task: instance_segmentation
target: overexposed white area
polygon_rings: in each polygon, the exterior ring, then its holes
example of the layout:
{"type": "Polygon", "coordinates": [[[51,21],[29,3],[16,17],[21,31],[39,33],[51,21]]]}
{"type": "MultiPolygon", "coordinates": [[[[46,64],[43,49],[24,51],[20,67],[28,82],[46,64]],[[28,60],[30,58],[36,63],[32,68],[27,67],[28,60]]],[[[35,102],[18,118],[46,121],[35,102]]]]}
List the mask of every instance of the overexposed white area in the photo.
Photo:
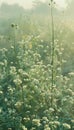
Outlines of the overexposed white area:
{"type": "Polygon", "coordinates": [[[66,6],[67,5],[65,0],[55,0],[55,1],[59,8],[61,8],[59,7],[65,8],[66,6]]]}
{"type": "MultiPolygon", "coordinates": [[[[17,3],[25,8],[26,8],[29,9],[27,8],[32,8],[32,5],[33,1],[38,1],[36,0],[0,0],[0,6],[4,1],[4,3],[13,4],[17,3]]],[[[62,8],[66,6],[65,0],[54,0],[56,3],[58,7],[62,7],[62,8]]],[[[49,2],[51,0],[39,0],[44,2],[47,1],[49,2]]]]}

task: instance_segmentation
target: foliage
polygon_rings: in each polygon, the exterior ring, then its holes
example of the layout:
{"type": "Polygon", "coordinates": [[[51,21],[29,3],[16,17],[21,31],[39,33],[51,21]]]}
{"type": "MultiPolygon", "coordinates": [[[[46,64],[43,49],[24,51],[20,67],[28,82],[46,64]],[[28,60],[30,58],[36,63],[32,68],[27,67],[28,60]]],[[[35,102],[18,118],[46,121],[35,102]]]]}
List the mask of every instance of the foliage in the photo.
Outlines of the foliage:
{"type": "Polygon", "coordinates": [[[74,68],[72,68],[74,61],[73,59],[72,61],[74,49],[73,48],[73,31],[65,21],[63,24],[58,22],[56,18],[55,19],[55,27],[54,31],[55,37],[54,42],[55,46],[54,53],[54,66],[52,66],[51,61],[51,30],[51,25],[48,30],[48,21],[49,19],[49,25],[51,19],[46,16],[44,17],[48,19],[43,20],[45,19],[44,18],[39,15],[39,19],[37,16],[33,15],[32,16],[28,15],[23,18],[22,19],[18,26],[18,24],[11,23],[9,28],[10,32],[10,33],[5,35],[7,35],[7,37],[3,36],[3,40],[5,39],[7,45],[5,47],[7,48],[1,48],[0,51],[0,130],[59,130],[63,129],[64,130],[69,130],[67,129],[73,130],[74,128],[74,88],[73,89],[74,81],[74,68]],[[52,87],[52,67],[54,67],[53,72],[54,79],[54,83],[52,87]]]}
{"type": "MultiPolygon", "coordinates": [[[[21,41],[16,44],[16,46],[12,45],[10,49],[8,50],[4,48],[0,50],[1,55],[0,66],[1,64],[0,71],[0,105],[1,103],[0,112],[0,129],[2,130],[6,129],[6,130],[10,129],[19,130],[31,130],[35,129],[42,130],[48,130],[52,128],[52,129],[57,130],[55,129],[60,129],[61,125],[66,129],[73,129],[73,124],[71,120],[73,117],[74,113],[73,109],[74,105],[74,100],[73,83],[72,85],[73,79],[73,73],[70,73],[68,77],[61,75],[61,68],[60,61],[58,61],[58,58],[56,54],[55,57],[55,73],[54,71],[55,77],[55,83],[52,89],[51,86],[51,61],[50,63],[51,56],[49,50],[50,46],[38,37],[29,36],[27,39],[31,39],[28,41],[21,41]],[[51,100],[53,100],[53,104],[51,104],[51,100]],[[65,119],[62,121],[61,123],[61,119],[65,119]]],[[[56,52],[57,50],[57,42],[56,44],[56,52]]]]}

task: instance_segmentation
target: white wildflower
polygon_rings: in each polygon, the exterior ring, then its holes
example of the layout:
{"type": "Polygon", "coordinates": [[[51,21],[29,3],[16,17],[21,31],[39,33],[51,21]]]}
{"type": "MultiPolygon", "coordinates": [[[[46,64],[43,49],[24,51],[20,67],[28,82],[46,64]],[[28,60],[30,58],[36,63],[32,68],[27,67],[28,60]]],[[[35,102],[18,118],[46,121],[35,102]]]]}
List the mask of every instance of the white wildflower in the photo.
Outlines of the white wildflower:
{"type": "Polygon", "coordinates": [[[16,79],[14,79],[13,82],[14,82],[16,86],[18,86],[22,84],[22,80],[18,78],[16,79]]]}
{"type": "Polygon", "coordinates": [[[33,119],[32,121],[34,125],[40,126],[41,124],[40,125],[40,120],[38,119],[33,119]]]}
{"type": "Polygon", "coordinates": [[[65,123],[63,123],[64,128],[69,129],[71,129],[71,126],[69,124],[65,123]]]}

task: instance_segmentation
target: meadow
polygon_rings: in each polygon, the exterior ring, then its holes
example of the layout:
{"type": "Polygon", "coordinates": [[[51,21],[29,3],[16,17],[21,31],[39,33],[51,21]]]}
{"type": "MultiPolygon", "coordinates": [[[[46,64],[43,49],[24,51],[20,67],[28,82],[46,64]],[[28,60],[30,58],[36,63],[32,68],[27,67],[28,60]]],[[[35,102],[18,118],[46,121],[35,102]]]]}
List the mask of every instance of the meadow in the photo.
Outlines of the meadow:
{"type": "Polygon", "coordinates": [[[52,49],[53,51],[52,42],[52,32],[51,17],[47,15],[47,16],[40,14],[35,14],[33,13],[31,14],[19,16],[22,18],[18,18],[14,23],[9,23],[7,26],[7,30],[4,35],[2,33],[0,36],[0,130],[69,130],[67,129],[72,130],[74,129],[74,39],[73,20],[69,20],[66,18],[62,19],[62,15],[60,18],[57,16],[54,17],[54,46],[53,65],[52,62],[52,49]]]}

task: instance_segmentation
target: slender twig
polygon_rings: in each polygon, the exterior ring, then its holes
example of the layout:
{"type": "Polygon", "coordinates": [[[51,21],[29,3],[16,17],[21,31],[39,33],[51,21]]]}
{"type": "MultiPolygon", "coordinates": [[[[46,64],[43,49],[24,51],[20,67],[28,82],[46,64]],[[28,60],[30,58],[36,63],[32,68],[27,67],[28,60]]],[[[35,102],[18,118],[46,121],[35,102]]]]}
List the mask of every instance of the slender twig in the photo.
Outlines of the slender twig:
{"type": "MultiPolygon", "coordinates": [[[[52,35],[51,44],[51,73],[52,71],[51,76],[51,94],[53,94],[53,90],[54,82],[54,25],[53,12],[53,0],[51,0],[50,9],[51,7],[51,26],[52,30],[51,28],[52,33],[51,37],[52,35]]],[[[51,95],[51,108],[53,104],[53,95],[51,95]]]]}
{"type": "Polygon", "coordinates": [[[51,61],[52,73],[52,88],[54,84],[54,26],[53,13],[53,3],[51,3],[51,21],[52,33],[52,38],[51,51],[51,61]]]}

